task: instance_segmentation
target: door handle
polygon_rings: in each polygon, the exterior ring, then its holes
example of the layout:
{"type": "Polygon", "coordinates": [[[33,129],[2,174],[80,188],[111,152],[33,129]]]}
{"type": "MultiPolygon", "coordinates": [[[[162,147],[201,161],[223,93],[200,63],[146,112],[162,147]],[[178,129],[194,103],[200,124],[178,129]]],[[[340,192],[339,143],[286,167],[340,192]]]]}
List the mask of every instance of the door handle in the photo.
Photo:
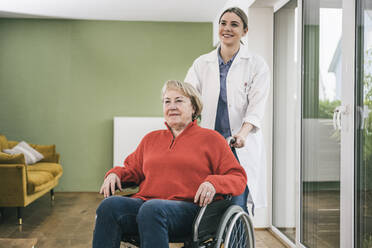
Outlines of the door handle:
{"type": "Polygon", "coordinates": [[[365,105],[363,107],[361,106],[357,107],[357,112],[358,110],[360,120],[359,121],[359,128],[362,129],[366,129],[368,132],[368,122],[364,121],[369,117],[369,113],[372,111],[367,107],[369,106],[365,105]]]}
{"type": "Polygon", "coordinates": [[[338,113],[339,112],[335,110],[338,108],[336,108],[333,113],[333,123],[332,121],[334,130],[337,130],[338,129],[336,121],[338,113]]]}
{"type": "Polygon", "coordinates": [[[346,106],[341,105],[337,107],[336,107],[333,114],[333,126],[335,130],[341,130],[342,126],[341,121],[341,115],[343,114],[347,114],[347,110],[346,106]]]}

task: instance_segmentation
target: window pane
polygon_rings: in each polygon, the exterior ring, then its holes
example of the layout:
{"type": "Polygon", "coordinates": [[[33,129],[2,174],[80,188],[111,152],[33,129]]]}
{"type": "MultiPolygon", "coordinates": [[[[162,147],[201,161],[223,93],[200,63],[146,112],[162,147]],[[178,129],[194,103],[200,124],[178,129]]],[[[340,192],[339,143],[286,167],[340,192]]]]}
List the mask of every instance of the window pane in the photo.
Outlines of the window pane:
{"type": "Polygon", "coordinates": [[[372,2],[364,0],[362,1],[357,1],[358,5],[357,24],[357,36],[356,41],[357,47],[356,54],[358,71],[357,69],[356,100],[356,113],[357,113],[355,141],[356,149],[356,161],[355,165],[356,177],[356,200],[355,247],[359,248],[372,247],[372,2]]]}
{"type": "Polygon", "coordinates": [[[340,132],[334,129],[333,122],[333,115],[335,108],[341,105],[342,98],[341,93],[341,41],[342,19],[342,0],[304,0],[303,5],[303,61],[302,96],[302,140],[301,191],[301,242],[310,248],[327,247],[339,247],[340,229],[340,132]]]}

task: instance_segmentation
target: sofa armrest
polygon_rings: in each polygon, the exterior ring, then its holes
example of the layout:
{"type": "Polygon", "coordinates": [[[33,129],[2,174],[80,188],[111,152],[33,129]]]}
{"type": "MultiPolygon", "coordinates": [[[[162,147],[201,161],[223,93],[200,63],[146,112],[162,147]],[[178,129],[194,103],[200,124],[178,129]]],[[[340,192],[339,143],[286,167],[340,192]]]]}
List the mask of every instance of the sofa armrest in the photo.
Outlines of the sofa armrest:
{"type": "Polygon", "coordinates": [[[27,196],[26,170],[26,164],[0,164],[0,206],[22,206],[25,204],[25,200],[27,196]]]}
{"type": "Polygon", "coordinates": [[[23,154],[9,154],[1,152],[0,153],[0,164],[25,164],[25,159],[23,154]]]}
{"type": "Polygon", "coordinates": [[[58,153],[56,153],[56,161],[54,162],[59,163],[60,163],[60,154],[58,153]]]}

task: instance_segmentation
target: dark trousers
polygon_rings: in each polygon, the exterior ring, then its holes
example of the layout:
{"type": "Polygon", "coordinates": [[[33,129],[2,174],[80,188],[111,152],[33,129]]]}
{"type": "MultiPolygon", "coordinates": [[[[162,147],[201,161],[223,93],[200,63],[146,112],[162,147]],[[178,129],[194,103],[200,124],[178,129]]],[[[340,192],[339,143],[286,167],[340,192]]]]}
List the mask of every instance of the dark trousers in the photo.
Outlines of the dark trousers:
{"type": "MultiPolygon", "coordinates": [[[[247,201],[249,193],[249,190],[247,185],[245,189],[245,190],[241,195],[237,196],[233,196],[232,199],[232,203],[235,205],[239,205],[245,212],[249,213],[247,207],[247,201]]],[[[236,150],[234,147],[231,147],[231,149],[233,153],[238,161],[240,163],[239,159],[237,155],[236,150]]]]}

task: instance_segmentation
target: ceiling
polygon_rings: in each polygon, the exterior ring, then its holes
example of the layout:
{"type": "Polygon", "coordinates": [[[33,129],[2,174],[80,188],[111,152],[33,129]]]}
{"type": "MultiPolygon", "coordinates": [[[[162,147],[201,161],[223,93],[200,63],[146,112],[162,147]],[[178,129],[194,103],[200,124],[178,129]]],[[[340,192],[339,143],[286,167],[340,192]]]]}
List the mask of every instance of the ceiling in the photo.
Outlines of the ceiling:
{"type": "Polygon", "coordinates": [[[284,0],[285,1],[281,0],[255,0],[251,6],[251,7],[256,8],[263,8],[272,7],[279,3],[280,4],[282,2],[287,2],[284,0]]]}
{"type": "MultiPolygon", "coordinates": [[[[238,6],[246,10],[250,7],[259,8],[275,7],[287,2],[289,0],[0,0],[0,17],[7,18],[51,18],[101,20],[147,21],[195,22],[214,22],[223,9],[232,6],[238,6]]],[[[333,0],[323,0],[326,1],[335,1],[333,0]]]]}
{"type": "Polygon", "coordinates": [[[78,19],[101,20],[116,20],[139,21],[165,21],[188,22],[213,22],[220,10],[224,7],[228,0],[0,0],[0,17],[9,18],[55,18],[78,19]]]}

